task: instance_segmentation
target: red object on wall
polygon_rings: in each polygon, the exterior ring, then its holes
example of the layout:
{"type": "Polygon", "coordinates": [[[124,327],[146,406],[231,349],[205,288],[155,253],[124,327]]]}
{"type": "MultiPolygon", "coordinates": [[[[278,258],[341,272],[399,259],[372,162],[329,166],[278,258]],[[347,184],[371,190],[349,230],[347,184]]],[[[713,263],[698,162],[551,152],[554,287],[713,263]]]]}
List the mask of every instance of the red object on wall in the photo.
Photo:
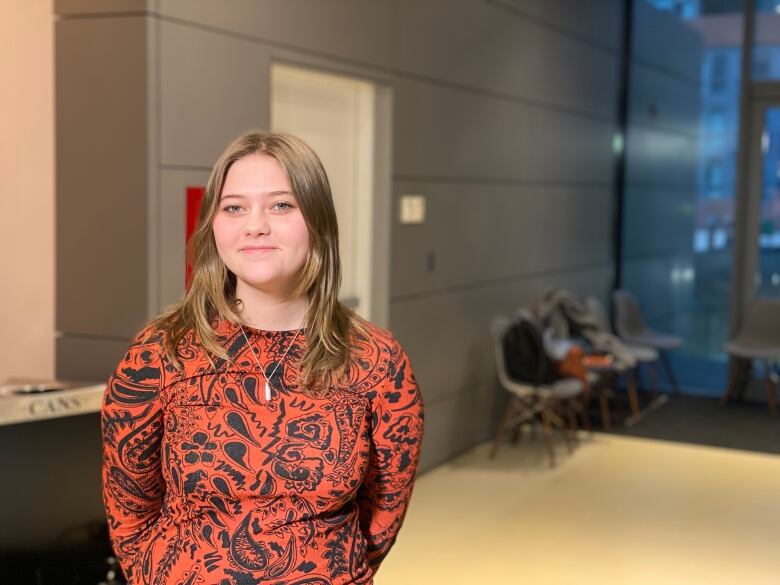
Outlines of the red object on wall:
{"type": "MultiPolygon", "coordinates": [[[[185,244],[188,244],[190,238],[196,229],[202,202],[205,192],[205,187],[186,187],[186,235],[185,244]]],[[[186,287],[189,288],[192,268],[188,260],[185,257],[186,267],[186,287]]]]}

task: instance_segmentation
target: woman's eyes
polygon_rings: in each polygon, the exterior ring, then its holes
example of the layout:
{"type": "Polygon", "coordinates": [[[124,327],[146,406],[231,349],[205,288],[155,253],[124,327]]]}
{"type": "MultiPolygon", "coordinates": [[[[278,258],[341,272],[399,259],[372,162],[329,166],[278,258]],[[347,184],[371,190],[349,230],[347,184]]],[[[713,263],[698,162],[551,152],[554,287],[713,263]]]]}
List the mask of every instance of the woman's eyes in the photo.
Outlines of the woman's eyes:
{"type": "MultiPolygon", "coordinates": [[[[294,206],[287,202],[282,201],[274,203],[270,208],[275,211],[280,211],[284,212],[294,208],[294,206]]],[[[243,206],[236,204],[231,204],[223,207],[223,211],[231,214],[235,214],[243,211],[243,206]]]]}

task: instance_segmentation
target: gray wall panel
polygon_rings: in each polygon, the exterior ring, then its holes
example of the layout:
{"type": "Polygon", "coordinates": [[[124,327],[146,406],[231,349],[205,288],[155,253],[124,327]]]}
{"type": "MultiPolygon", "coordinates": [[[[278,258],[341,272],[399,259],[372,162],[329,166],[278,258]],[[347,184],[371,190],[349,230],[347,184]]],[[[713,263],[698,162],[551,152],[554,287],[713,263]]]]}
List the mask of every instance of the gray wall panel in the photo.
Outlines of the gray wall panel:
{"type": "Polygon", "coordinates": [[[421,82],[399,79],[395,85],[395,172],[402,175],[424,176],[509,178],[535,181],[611,183],[613,158],[612,143],[614,128],[612,123],[562,112],[543,109],[421,82]]]}
{"type": "Polygon", "coordinates": [[[395,210],[399,205],[399,196],[405,193],[424,194],[427,198],[426,223],[422,225],[403,225],[394,221],[392,237],[394,243],[391,276],[393,296],[417,294],[455,286],[476,285],[480,282],[517,277],[525,274],[567,269],[610,262],[609,238],[603,237],[610,232],[613,205],[611,193],[605,189],[512,186],[450,183],[396,183],[395,210]],[[428,256],[434,253],[434,271],[428,271],[428,256]]]}
{"type": "Polygon", "coordinates": [[[56,25],[57,188],[56,326],[59,331],[92,335],[128,337],[134,334],[137,324],[147,317],[146,271],[147,229],[146,24],[146,17],[60,20],[56,25]]]}
{"type": "Polygon", "coordinates": [[[163,21],[161,31],[161,123],[162,145],[161,163],[165,165],[183,165],[212,166],[221,152],[234,138],[251,129],[268,129],[270,124],[270,82],[269,75],[270,59],[268,49],[261,45],[163,21]]]}
{"type": "Polygon", "coordinates": [[[165,16],[185,20],[191,23],[220,29],[225,32],[273,43],[290,48],[304,48],[320,54],[358,62],[378,64],[384,63],[393,49],[392,39],[394,14],[397,9],[397,2],[366,2],[362,0],[339,0],[335,2],[313,2],[305,0],[280,1],[276,0],[231,0],[228,10],[224,3],[211,0],[161,0],[160,12],[165,16]]]}
{"type": "Polygon", "coordinates": [[[443,400],[426,404],[425,432],[423,441],[420,464],[421,473],[445,462],[449,459],[490,438],[497,421],[506,399],[492,382],[474,385],[462,394],[443,400]]]}
{"type": "MultiPolygon", "coordinates": [[[[57,377],[61,379],[97,383],[106,382],[111,373],[115,370],[130,344],[131,337],[114,339],[106,338],[94,338],[65,336],[56,339],[57,364],[57,377]]],[[[136,324],[133,336],[140,330],[144,323],[140,321],[136,324]]]]}
{"type": "Polygon", "coordinates": [[[588,39],[599,45],[619,50],[622,38],[623,0],[558,0],[552,2],[548,0],[485,0],[500,10],[508,10],[518,16],[526,15],[537,19],[556,29],[564,30],[583,38],[588,39]]]}
{"type": "Polygon", "coordinates": [[[490,91],[595,113],[611,118],[614,114],[618,75],[618,62],[615,53],[594,47],[528,19],[511,16],[491,5],[471,0],[437,0],[372,3],[344,1],[334,3],[253,1],[233,2],[229,11],[208,0],[162,0],[161,12],[167,16],[221,29],[227,33],[250,35],[261,41],[297,48],[398,72],[429,77],[470,87],[474,91],[490,91]],[[576,68],[568,67],[572,60],[579,62],[576,68]]]}
{"type": "Polygon", "coordinates": [[[530,156],[528,161],[526,178],[533,181],[597,183],[603,185],[609,185],[612,181],[614,158],[612,150],[613,136],[616,128],[612,123],[556,112],[540,110],[532,117],[530,127],[530,156]]]}
{"type": "Polygon", "coordinates": [[[396,174],[455,177],[482,177],[523,178],[530,152],[529,129],[534,109],[528,106],[464,92],[426,83],[400,79],[395,83],[394,140],[394,165],[396,174]]]}
{"type": "Polygon", "coordinates": [[[444,0],[415,2],[407,0],[397,11],[393,50],[389,57],[395,69],[550,104],[598,114],[610,118],[614,116],[618,69],[618,60],[613,52],[599,49],[525,18],[508,17],[506,12],[481,2],[444,0]],[[568,67],[575,58],[578,64],[577,68],[568,67]]]}

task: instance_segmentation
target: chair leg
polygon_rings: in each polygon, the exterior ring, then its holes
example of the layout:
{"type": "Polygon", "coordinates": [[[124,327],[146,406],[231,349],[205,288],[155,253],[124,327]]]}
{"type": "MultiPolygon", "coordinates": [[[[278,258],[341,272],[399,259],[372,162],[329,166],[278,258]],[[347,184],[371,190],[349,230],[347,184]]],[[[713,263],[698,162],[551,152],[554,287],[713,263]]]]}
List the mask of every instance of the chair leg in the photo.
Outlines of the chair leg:
{"type": "Polygon", "coordinates": [[[648,369],[650,373],[651,384],[652,388],[652,399],[655,399],[658,395],[659,391],[657,371],[657,362],[648,363],[648,369]]]}
{"type": "Polygon", "coordinates": [[[663,351],[659,351],[660,356],[669,380],[675,393],[679,393],[680,389],[677,381],[671,366],[671,364],[667,354],[663,351]]]}
{"type": "Polygon", "coordinates": [[[588,433],[592,433],[593,431],[591,422],[589,414],[589,409],[592,393],[590,393],[586,401],[580,402],[580,412],[582,420],[583,426],[588,433]]]}
{"type": "Polygon", "coordinates": [[[638,416],[640,411],[639,407],[639,403],[637,391],[636,381],[633,371],[627,372],[628,392],[629,399],[631,411],[632,416],[638,416]]]}
{"type": "Polygon", "coordinates": [[[720,401],[720,405],[723,406],[727,404],[731,398],[737,387],[737,383],[740,376],[740,371],[742,366],[740,359],[735,357],[729,357],[729,375],[728,384],[720,401]]]}
{"type": "Polygon", "coordinates": [[[775,384],[772,378],[771,365],[767,360],[766,365],[766,374],[765,379],[767,398],[768,407],[771,415],[776,416],[775,386],[775,384]]]}
{"type": "Polygon", "coordinates": [[[741,359],[740,361],[741,367],[739,371],[739,376],[737,384],[737,389],[735,398],[739,400],[744,400],[745,394],[753,378],[753,359],[741,359]]]}
{"type": "Polygon", "coordinates": [[[606,431],[611,431],[611,420],[610,415],[608,398],[606,392],[606,388],[602,385],[599,390],[599,398],[600,408],[602,423],[602,428],[606,431]]]}
{"type": "Polygon", "coordinates": [[[516,445],[519,439],[520,435],[522,431],[522,426],[523,425],[519,424],[512,429],[511,441],[512,445],[516,445]]]}
{"type": "Polygon", "coordinates": [[[496,436],[492,447],[489,456],[491,459],[495,457],[498,449],[502,434],[504,433],[506,424],[514,413],[515,409],[515,397],[509,400],[504,413],[500,421],[496,432],[496,436]]]}
{"type": "Polygon", "coordinates": [[[555,456],[554,447],[552,441],[551,418],[549,409],[550,407],[546,399],[542,404],[542,413],[543,427],[550,465],[551,468],[555,467],[555,456]]]}
{"type": "Polygon", "coordinates": [[[636,387],[638,391],[645,391],[645,386],[642,379],[641,362],[637,362],[635,368],[633,370],[636,382],[636,387]]]}
{"type": "Polygon", "coordinates": [[[576,442],[574,435],[571,430],[571,421],[570,417],[569,400],[565,401],[559,401],[550,411],[552,427],[559,429],[564,440],[569,454],[573,453],[576,442]]]}
{"type": "Polygon", "coordinates": [[[576,409],[577,399],[573,399],[572,403],[568,409],[569,427],[574,443],[576,444],[578,439],[577,435],[579,429],[577,420],[576,409]]]}
{"type": "Polygon", "coordinates": [[[551,410],[551,416],[553,425],[558,427],[563,437],[569,454],[572,454],[574,449],[574,440],[571,431],[571,423],[569,406],[568,401],[560,401],[555,404],[556,408],[551,410]]]}

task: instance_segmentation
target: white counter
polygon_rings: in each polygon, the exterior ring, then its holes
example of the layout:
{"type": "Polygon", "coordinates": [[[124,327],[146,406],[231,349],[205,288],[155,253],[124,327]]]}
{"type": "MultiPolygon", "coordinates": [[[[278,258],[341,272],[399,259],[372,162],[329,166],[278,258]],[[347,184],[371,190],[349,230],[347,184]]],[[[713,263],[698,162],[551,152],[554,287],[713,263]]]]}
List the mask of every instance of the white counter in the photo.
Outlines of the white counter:
{"type": "Polygon", "coordinates": [[[5,425],[91,413],[100,411],[105,384],[99,384],[49,392],[27,394],[9,395],[0,397],[0,425],[5,425]]]}

